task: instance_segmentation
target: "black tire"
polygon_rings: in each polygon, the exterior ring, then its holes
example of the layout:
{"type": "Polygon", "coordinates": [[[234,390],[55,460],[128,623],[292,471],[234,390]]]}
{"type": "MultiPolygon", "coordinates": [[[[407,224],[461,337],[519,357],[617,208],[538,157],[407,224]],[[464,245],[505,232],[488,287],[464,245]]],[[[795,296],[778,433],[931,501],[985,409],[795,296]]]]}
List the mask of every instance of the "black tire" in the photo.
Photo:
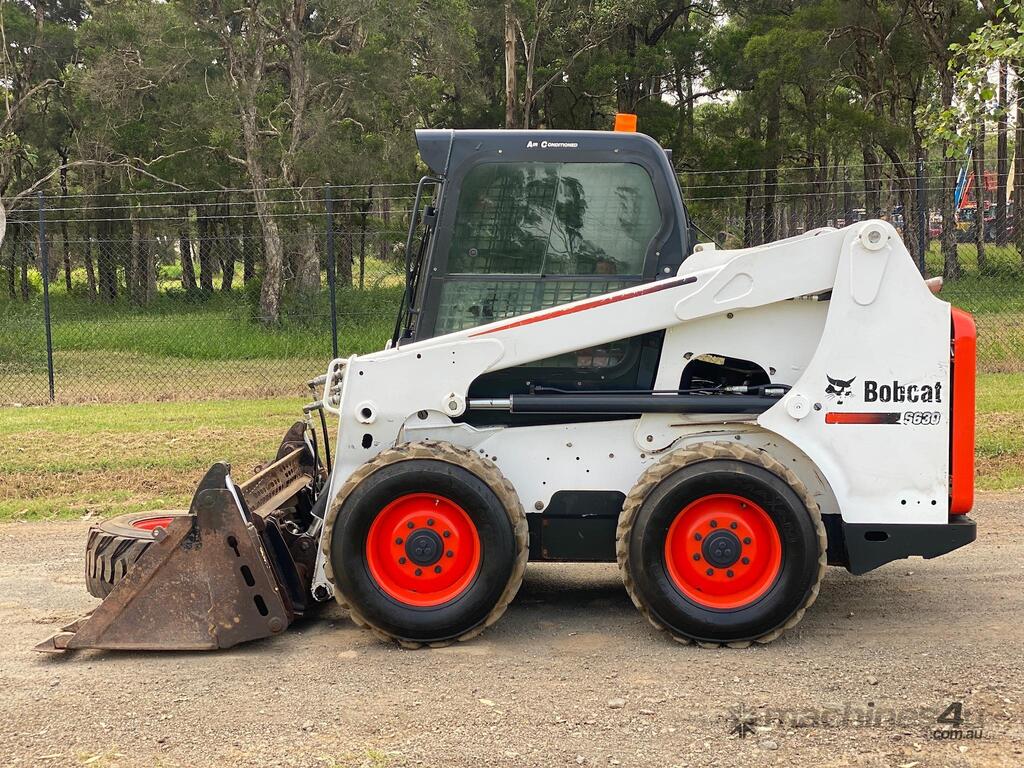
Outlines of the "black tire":
{"type": "Polygon", "coordinates": [[[105,598],[136,562],[155,539],[152,529],[140,528],[137,524],[161,518],[176,517],[187,515],[186,510],[169,510],[131,513],[104,520],[90,528],[86,548],[86,585],[90,594],[99,598],[105,598]]]}
{"type": "MultiPolygon", "coordinates": [[[[474,452],[445,443],[417,443],[386,450],[357,470],[340,490],[325,520],[324,547],[326,577],[334,584],[336,600],[349,611],[354,622],[403,647],[441,646],[475,637],[502,615],[521,585],[528,554],[527,521],[515,491],[492,462],[474,452]],[[414,494],[434,494],[449,500],[465,512],[478,537],[479,566],[467,572],[467,584],[451,598],[432,606],[415,605],[397,598],[371,571],[367,549],[372,524],[389,504],[414,494]]],[[[408,544],[418,530],[408,536],[408,544]]]]}
{"type": "MultiPolygon", "coordinates": [[[[816,598],[826,564],[826,536],[817,505],[795,474],[769,455],[734,443],[703,443],[669,455],[645,473],[627,497],[617,531],[617,557],[627,590],[636,606],[656,628],[667,630],[677,641],[746,648],[751,642],[768,643],[796,624],[816,598]],[[772,580],[765,582],[764,592],[735,607],[711,607],[712,600],[699,602],[686,594],[670,574],[666,543],[672,523],[688,505],[715,494],[749,500],[768,516],[765,525],[777,532],[780,555],[772,580]]],[[[715,564],[704,560],[698,568],[715,564]]]]}

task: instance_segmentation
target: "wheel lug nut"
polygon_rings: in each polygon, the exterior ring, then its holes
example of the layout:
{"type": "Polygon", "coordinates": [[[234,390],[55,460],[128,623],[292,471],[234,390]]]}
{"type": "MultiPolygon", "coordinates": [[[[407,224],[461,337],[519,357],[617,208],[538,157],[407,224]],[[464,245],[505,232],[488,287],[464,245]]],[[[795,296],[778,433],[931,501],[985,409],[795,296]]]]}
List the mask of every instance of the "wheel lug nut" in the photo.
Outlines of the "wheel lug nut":
{"type": "Polygon", "coordinates": [[[443,534],[444,538],[448,538],[451,536],[451,532],[447,530],[443,532],[443,534]]]}
{"type": "Polygon", "coordinates": [[[694,553],[693,555],[693,559],[694,561],[698,561],[702,558],[701,557],[699,553],[694,553]]]}
{"type": "Polygon", "coordinates": [[[702,536],[699,532],[694,534],[694,538],[697,542],[702,540],[702,536]]]}
{"type": "Polygon", "coordinates": [[[427,525],[429,526],[433,526],[435,522],[433,518],[427,520],[427,525]]]}
{"type": "Polygon", "coordinates": [[[742,540],[745,545],[749,545],[752,543],[752,539],[750,537],[746,537],[742,540]]]}
{"type": "Polygon", "coordinates": [[[734,572],[730,569],[731,570],[727,570],[726,575],[731,578],[732,577],[734,576],[734,572]]]}
{"type": "Polygon", "coordinates": [[[454,556],[454,552],[452,550],[448,550],[446,553],[446,557],[450,558],[454,556]]]}
{"type": "Polygon", "coordinates": [[[434,572],[438,574],[439,574],[442,572],[442,568],[439,566],[435,566],[434,568],[434,572]]]}
{"type": "Polygon", "coordinates": [[[749,565],[750,561],[749,557],[743,557],[741,561],[744,565],[749,565]]]}
{"type": "Polygon", "coordinates": [[[709,576],[713,576],[714,572],[715,571],[711,568],[709,568],[706,570],[706,574],[709,576]]]}
{"type": "Polygon", "coordinates": [[[418,568],[415,571],[415,575],[417,576],[421,576],[422,574],[422,569],[418,568]]]}
{"type": "Polygon", "coordinates": [[[737,529],[738,525],[735,521],[730,524],[730,528],[734,530],[737,529]]]}
{"type": "Polygon", "coordinates": [[[410,520],[407,524],[407,528],[411,529],[414,528],[414,523],[411,521],[410,520]]]}
{"type": "Polygon", "coordinates": [[[399,538],[396,538],[395,543],[396,545],[400,545],[403,543],[403,539],[401,537],[397,537],[399,538]]]}
{"type": "Polygon", "coordinates": [[[407,561],[405,557],[400,557],[398,561],[399,563],[404,565],[407,561]]]}
{"type": "Polygon", "coordinates": [[[717,526],[718,524],[716,520],[711,520],[709,524],[711,528],[717,528],[717,526]]]}

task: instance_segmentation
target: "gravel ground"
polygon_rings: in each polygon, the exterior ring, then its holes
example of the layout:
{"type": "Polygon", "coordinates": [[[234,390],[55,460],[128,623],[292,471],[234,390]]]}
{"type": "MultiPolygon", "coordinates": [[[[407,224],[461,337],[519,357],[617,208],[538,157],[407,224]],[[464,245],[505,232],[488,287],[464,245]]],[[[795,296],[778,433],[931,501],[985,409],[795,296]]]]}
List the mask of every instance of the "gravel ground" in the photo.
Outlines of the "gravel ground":
{"type": "Polygon", "coordinates": [[[276,638],[217,653],[178,654],[85,652],[63,658],[34,654],[30,646],[95,604],[82,585],[85,522],[0,524],[0,619],[4,628],[0,670],[0,765],[182,766],[217,765],[376,766],[579,765],[736,766],[769,764],[914,767],[1024,764],[1024,670],[1024,538],[1020,524],[1021,495],[987,494],[976,505],[979,541],[936,561],[904,560],[859,578],[830,568],[817,601],[796,629],[767,647],[713,650],[678,645],[645,624],[628,600],[614,565],[533,565],[511,610],[481,638],[445,650],[401,651],[352,626],[336,607],[276,638]],[[934,738],[934,732],[956,730],[935,720],[953,701],[962,703],[962,739],[934,738]],[[739,739],[737,714],[753,731],[739,739]]]}

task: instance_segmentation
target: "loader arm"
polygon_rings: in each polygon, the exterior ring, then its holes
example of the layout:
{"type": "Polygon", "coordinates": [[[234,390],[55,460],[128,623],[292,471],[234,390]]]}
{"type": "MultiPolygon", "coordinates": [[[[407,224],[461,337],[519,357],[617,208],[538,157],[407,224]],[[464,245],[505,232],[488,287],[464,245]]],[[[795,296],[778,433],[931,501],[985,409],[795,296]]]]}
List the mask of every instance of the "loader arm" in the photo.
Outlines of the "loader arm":
{"type": "Polygon", "coordinates": [[[474,379],[487,372],[510,368],[579,349],[676,326],[681,323],[831,291],[848,234],[847,230],[820,230],[759,248],[736,251],[700,250],[688,259],[677,277],[580,301],[379,352],[332,362],[329,378],[333,385],[344,370],[340,401],[331,408],[339,417],[338,456],[332,478],[332,492],[358,466],[384,447],[395,443],[406,420],[421,411],[435,412],[454,419],[466,412],[468,390],[474,379]]]}

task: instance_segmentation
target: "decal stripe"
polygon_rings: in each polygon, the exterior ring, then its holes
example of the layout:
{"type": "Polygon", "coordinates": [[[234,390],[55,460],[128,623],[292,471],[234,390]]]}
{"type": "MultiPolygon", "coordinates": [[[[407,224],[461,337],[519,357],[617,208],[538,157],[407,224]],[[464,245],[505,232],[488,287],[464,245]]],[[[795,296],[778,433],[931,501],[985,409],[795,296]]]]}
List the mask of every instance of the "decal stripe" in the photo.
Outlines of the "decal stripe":
{"type": "Polygon", "coordinates": [[[828,412],[825,416],[825,424],[853,424],[866,425],[889,424],[899,424],[901,420],[901,413],[897,412],[828,412]]]}
{"type": "Polygon", "coordinates": [[[573,314],[583,311],[658,292],[671,288],[696,282],[697,278],[693,276],[685,276],[655,282],[629,293],[607,295],[574,305],[568,305],[540,314],[525,317],[496,327],[480,330],[470,334],[470,337],[480,336],[525,326],[562,316],[573,314]]]}

